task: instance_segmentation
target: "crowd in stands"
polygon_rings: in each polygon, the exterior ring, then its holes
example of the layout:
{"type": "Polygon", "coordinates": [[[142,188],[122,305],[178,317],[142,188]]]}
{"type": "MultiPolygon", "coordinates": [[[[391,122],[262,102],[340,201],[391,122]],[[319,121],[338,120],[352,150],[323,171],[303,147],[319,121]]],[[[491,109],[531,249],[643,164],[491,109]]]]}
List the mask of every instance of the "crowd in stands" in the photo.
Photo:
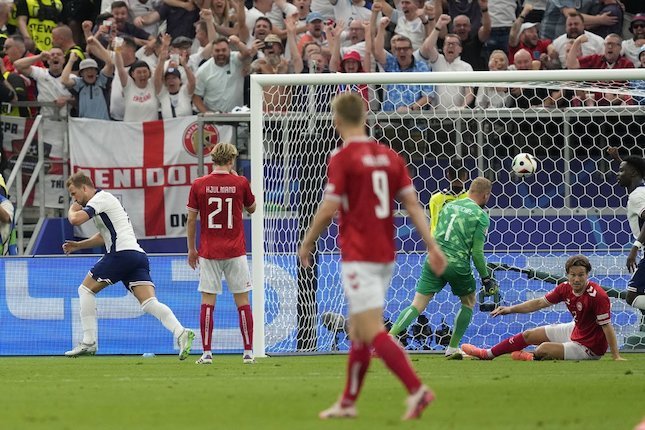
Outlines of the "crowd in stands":
{"type": "MultiPolygon", "coordinates": [[[[645,4],[640,0],[403,0],[121,0],[0,0],[0,24],[3,61],[0,65],[3,83],[14,92],[14,100],[54,102],[64,117],[68,108],[73,116],[121,121],[143,121],[189,115],[195,112],[229,112],[248,103],[249,74],[296,74],[300,73],[478,71],[645,67],[645,4]]],[[[328,110],[328,100],[338,91],[357,91],[373,109],[394,112],[418,111],[425,109],[574,106],[639,103],[642,98],[600,93],[535,89],[417,85],[388,85],[376,92],[362,84],[338,88],[319,88],[316,97],[319,110],[328,110]]],[[[298,110],[307,105],[300,90],[277,87],[268,89],[265,100],[266,110],[298,110]]],[[[16,109],[15,115],[33,116],[35,109],[16,109]]]]}

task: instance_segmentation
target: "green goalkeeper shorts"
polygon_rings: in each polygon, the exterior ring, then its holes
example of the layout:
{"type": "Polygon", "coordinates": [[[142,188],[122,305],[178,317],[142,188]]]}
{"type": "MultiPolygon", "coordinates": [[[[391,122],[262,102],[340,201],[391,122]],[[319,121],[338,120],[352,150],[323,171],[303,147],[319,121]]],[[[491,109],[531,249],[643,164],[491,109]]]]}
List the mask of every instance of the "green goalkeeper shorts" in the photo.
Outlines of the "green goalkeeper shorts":
{"type": "Polygon", "coordinates": [[[419,294],[427,295],[439,293],[448,282],[450,284],[452,292],[455,296],[461,297],[466,296],[476,291],[476,283],[470,265],[464,265],[451,263],[447,266],[443,275],[438,277],[433,273],[427,261],[425,261],[420,278],[417,283],[416,290],[419,294]]]}

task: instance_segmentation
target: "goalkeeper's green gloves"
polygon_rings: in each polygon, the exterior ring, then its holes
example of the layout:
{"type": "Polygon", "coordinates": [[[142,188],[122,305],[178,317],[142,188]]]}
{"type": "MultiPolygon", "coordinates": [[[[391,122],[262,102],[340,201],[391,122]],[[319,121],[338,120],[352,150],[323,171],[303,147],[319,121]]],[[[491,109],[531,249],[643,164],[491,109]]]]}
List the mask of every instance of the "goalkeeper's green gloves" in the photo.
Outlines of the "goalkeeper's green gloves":
{"type": "Polygon", "coordinates": [[[499,290],[499,284],[496,279],[490,276],[486,277],[481,279],[483,280],[481,280],[485,295],[489,295],[488,296],[496,294],[499,290]]]}

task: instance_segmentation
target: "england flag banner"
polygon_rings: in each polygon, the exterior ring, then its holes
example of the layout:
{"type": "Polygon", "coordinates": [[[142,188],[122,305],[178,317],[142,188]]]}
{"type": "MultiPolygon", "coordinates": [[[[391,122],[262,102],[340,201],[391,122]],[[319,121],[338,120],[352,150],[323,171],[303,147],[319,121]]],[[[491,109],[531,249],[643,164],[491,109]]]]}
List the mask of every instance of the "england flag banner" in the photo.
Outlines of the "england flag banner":
{"type": "MultiPolygon", "coordinates": [[[[195,116],[148,122],[117,122],[70,117],[69,128],[70,162],[72,171],[84,170],[93,180],[96,187],[113,193],[121,202],[130,217],[135,233],[139,238],[174,237],[185,235],[186,207],[191,182],[197,178],[199,125],[195,116]]],[[[205,170],[209,171],[211,163],[208,155],[213,146],[219,142],[231,142],[233,127],[204,124],[204,140],[205,170]]]]}

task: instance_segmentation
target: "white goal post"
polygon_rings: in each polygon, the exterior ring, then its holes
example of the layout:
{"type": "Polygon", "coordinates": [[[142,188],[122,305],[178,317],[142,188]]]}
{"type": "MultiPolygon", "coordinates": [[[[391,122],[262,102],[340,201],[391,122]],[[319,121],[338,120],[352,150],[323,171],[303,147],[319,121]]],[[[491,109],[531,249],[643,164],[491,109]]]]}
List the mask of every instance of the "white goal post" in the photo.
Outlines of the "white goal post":
{"type": "MultiPolygon", "coordinates": [[[[445,170],[454,159],[460,159],[470,179],[483,174],[494,181],[496,194],[489,208],[492,223],[485,254],[489,263],[497,263],[495,274],[501,285],[501,297],[491,299],[513,304],[544,293],[555,286],[534,272],[562,276],[565,257],[582,252],[589,256],[595,269],[591,276],[613,292],[612,305],[620,345],[630,346],[640,329],[640,314],[619,299],[629,275],[624,268],[626,238],[630,235],[625,219],[625,191],[610,181],[617,167],[604,153],[609,145],[620,146],[622,151],[645,155],[645,105],[634,101],[645,97],[645,69],[465,72],[251,75],[250,138],[251,184],[258,205],[251,222],[254,330],[255,355],[287,353],[327,353],[348,348],[343,317],[346,309],[339,280],[335,222],[319,242],[315,269],[306,275],[297,265],[296,251],[302,230],[320,200],[329,146],[335,142],[323,90],[328,97],[346,85],[368,85],[369,130],[379,141],[394,148],[406,158],[424,207],[430,195],[446,187],[445,170]],[[548,107],[433,108],[409,113],[383,112],[379,108],[386,84],[466,87],[495,90],[507,98],[515,88],[543,88],[549,95],[562,88],[582,103],[548,107]],[[538,173],[522,180],[510,175],[510,160],[516,152],[533,152],[538,158],[538,173]],[[598,92],[624,101],[603,106],[588,106],[598,92]],[[269,110],[266,98],[278,95],[269,110]],[[513,269],[535,270],[523,274],[513,269]],[[304,276],[314,277],[303,284],[304,276]]],[[[385,315],[391,321],[411,302],[423,255],[419,240],[400,216],[397,233],[400,249],[385,315]]],[[[543,324],[571,320],[565,309],[557,306],[531,316],[510,316],[488,321],[485,310],[494,303],[484,298],[464,339],[487,346],[521,330],[543,324]]],[[[424,315],[405,336],[404,343],[410,350],[441,351],[459,302],[447,288],[436,296],[424,315]]]]}

